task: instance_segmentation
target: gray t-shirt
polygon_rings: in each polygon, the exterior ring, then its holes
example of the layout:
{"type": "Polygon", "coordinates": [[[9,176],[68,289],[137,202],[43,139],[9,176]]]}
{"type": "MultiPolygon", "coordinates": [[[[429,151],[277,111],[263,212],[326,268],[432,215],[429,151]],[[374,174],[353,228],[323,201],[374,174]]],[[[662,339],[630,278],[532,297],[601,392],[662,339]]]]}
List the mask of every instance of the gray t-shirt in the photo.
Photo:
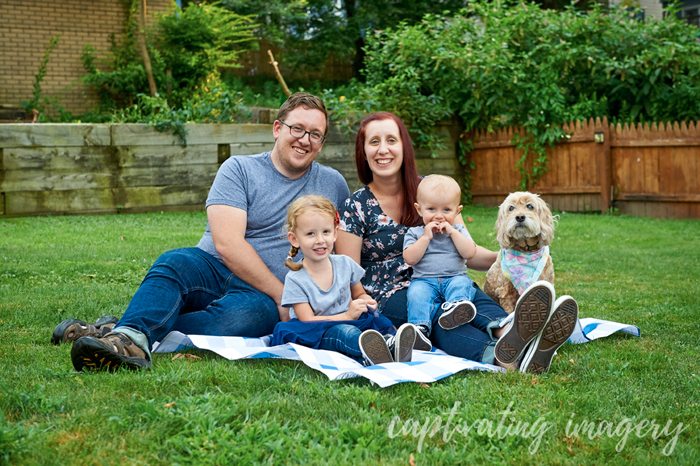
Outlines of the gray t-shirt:
{"type": "MultiPolygon", "coordinates": [[[[309,303],[316,316],[329,316],[348,311],[351,300],[351,286],[359,282],[366,272],[350,257],[343,255],[329,255],[333,268],[333,283],[329,289],[324,291],[316,284],[304,267],[298,271],[290,271],[285,278],[282,300],[282,306],[289,307],[299,303],[309,303]]],[[[290,308],[290,318],[297,318],[295,311],[290,308]]]]}
{"type": "MultiPolygon", "coordinates": [[[[466,265],[467,261],[461,256],[449,235],[441,233],[434,233],[433,238],[430,242],[426,251],[422,258],[417,264],[413,265],[413,273],[412,278],[431,278],[450,277],[460,275],[466,275],[466,265]]],[[[409,246],[416,242],[424,233],[424,226],[411,227],[405,236],[403,247],[404,251],[409,246]]],[[[470,239],[472,238],[464,226],[459,224],[452,226],[465,236],[470,239]]]]}
{"type": "MultiPolygon", "coordinates": [[[[341,174],[334,169],[313,162],[305,174],[296,179],[290,179],[281,174],[273,165],[270,151],[259,155],[231,157],[222,164],[211,187],[206,203],[207,207],[211,205],[228,205],[247,211],[247,221],[245,239],[254,249],[271,272],[282,282],[289,269],[283,265],[290,247],[284,226],[289,205],[297,198],[310,193],[327,197],[337,208],[349,195],[347,184],[341,174]]],[[[197,246],[221,261],[221,257],[216,250],[212,238],[210,227],[207,222],[206,231],[197,246]]]]}

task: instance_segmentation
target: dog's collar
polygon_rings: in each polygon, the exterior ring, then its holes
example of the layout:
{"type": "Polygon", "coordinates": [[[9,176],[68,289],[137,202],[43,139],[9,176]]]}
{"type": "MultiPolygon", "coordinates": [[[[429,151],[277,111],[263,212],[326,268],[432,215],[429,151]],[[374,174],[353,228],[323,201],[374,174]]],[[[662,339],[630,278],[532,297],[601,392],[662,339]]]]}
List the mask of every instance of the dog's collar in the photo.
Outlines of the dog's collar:
{"type": "Polygon", "coordinates": [[[531,246],[526,245],[526,247],[524,248],[511,248],[513,249],[524,252],[532,252],[540,250],[543,247],[538,244],[531,246]]]}

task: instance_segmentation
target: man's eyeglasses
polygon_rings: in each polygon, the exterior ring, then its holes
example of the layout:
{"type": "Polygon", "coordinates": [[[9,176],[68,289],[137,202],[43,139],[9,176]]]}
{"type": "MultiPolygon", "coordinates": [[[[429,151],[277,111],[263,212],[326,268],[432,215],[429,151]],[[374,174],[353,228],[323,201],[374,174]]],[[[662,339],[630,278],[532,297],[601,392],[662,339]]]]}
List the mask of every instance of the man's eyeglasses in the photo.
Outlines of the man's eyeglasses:
{"type": "Polygon", "coordinates": [[[277,120],[290,128],[290,134],[294,137],[299,139],[303,138],[307,134],[309,134],[309,139],[311,143],[317,144],[321,144],[325,140],[325,136],[319,133],[315,132],[309,132],[298,126],[292,126],[281,120],[277,120]]]}

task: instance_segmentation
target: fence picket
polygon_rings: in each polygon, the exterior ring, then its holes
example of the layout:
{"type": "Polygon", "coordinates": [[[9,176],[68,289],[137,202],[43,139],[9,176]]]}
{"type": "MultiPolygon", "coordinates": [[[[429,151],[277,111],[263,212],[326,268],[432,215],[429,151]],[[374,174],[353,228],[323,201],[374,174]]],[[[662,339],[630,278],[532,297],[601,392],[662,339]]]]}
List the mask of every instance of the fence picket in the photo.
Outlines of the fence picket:
{"type": "MultiPolygon", "coordinates": [[[[610,123],[606,116],[563,122],[561,127],[571,138],[562,138],[553,148],[547,148],[548,170],[537,184],[528,188],[535,192],[540,192],[553,207],[563,210],[607,210],[613,200],[610,195],[611,187],[615,187],[614,202],[621,212],[639,215],[700,217],[700,121],[677,122],[610,123]],[[602,144],[593,143],[593,132],[604,132],[602,144]]],[[[481,179],[474,178],[472,194],[475,202],[493,205],[516,187],[520,176],[514,166],[521,154],[511,143],[514,133],[527,138],[525,128],[518,126],[487,134],[479,131],[472,133],[480,145],[474,150],[472,160],[478,160],[474,177],[485,176],[481,179]]],[[[526,161],[526,167],[531,168],[534,160],[534,155],[526,161]]]]}

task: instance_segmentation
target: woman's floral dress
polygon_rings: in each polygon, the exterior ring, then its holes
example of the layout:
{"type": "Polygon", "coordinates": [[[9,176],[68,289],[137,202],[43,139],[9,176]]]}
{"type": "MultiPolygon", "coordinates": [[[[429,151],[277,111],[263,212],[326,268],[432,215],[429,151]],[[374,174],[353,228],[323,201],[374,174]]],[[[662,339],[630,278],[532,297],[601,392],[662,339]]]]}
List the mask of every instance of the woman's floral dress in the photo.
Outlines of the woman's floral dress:
{"type": "Polygon", "coordinates": [[[404,237],[409,227],[397,223],[383,212],[378,201],[366,185],[352,194],[339,209],[341,229],[362,238],[361,259],[361,265],[365,270],[365,274],[361,281],[366,292],[382,306],[382,302],[399,290],[409,286],[412,269],[403,259],[403,247],[404,237]]]}

